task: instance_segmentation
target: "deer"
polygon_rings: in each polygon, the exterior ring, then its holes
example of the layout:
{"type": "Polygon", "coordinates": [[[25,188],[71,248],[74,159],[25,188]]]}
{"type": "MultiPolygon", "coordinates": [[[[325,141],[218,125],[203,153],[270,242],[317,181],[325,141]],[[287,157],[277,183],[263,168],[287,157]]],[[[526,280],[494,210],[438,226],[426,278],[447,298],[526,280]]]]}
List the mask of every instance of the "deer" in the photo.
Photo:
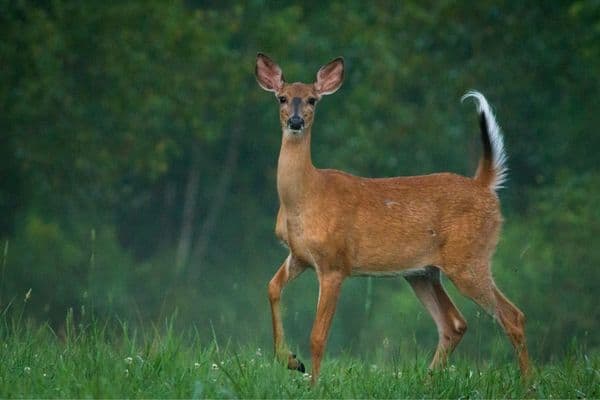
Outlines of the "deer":
{"type": "Polygon", "coordinates": [[[466,332],[467,322],[445,290],[441,280],[442,273],[454,284],[461,294],[472,300],[499,323],[513,345],[522,375],[527,377],[530,366],[525,334],[525,315],[497,287],[490,269],[491,259],[497,245],[503,220],[497,192],[507,178],[507,159],[501,129],[487,100],[479,91],[469,91],[461,99],[474,98],[478,113],[483,152],[474,176],[467,177],[447,172],[426,175],[373,178],[359,177],[338,170],[315,168],[311,158],[311,139],[316,107],[323,97],[334,93],[341,87],[344,77],[344,58],[338,57],[320,68],[313,83],[286,83],[280,66],[263,53],[257,53],[255,75],[260,88],[275,94],[278,104],[282,136],[277,168],[277,191],[280,205],[274,233],[290,252],[268,284],[268,295],[271,311],[275,357],[290,369],[305,372],[305,366],[289,349],[285,341],[280,302],[283,288],[309,268],[315,271],[319,287],[316,313],[310,337],[313,385],[318,382],[323,355],[343,282],[352,276],[403,276],[438,327],[438,343],[429,368],[433,370],[445,367],[447,360],[466,332]]]}

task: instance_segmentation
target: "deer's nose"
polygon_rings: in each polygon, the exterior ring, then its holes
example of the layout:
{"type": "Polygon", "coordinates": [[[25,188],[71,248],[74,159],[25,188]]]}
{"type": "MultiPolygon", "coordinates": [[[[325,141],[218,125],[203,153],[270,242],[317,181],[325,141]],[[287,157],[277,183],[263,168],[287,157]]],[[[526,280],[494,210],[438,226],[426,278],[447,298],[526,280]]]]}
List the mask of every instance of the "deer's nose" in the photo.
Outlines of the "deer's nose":
{"type": "Polygon", "coordinates": [[[289,129],[298,131],[302,129],[304,126],[304,122],[303,118],[297,115],[294,115],[288,119],[287,124],[289,129]]]}

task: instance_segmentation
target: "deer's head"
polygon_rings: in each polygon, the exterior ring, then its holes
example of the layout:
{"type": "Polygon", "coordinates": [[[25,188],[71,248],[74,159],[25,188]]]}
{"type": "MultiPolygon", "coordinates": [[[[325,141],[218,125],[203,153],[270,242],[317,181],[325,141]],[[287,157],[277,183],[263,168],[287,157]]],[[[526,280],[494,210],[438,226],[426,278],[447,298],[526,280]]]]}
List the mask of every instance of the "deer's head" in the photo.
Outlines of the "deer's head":
{"type": "Polygon", "coordinates": [[[255,74],[259,84],[263,89],[274,93],[280,106],[280,121],[284,134],[299,136],[312,126],[316,104],[324,96],[335,92],[342,86],[344,73],[344,63],[343,58],[339,57],[333,60],[319,69],[315,82],[310,84],[300,83],[285,83],[281,68],[272,60],[260,52],[257,56],[255,74]]]}

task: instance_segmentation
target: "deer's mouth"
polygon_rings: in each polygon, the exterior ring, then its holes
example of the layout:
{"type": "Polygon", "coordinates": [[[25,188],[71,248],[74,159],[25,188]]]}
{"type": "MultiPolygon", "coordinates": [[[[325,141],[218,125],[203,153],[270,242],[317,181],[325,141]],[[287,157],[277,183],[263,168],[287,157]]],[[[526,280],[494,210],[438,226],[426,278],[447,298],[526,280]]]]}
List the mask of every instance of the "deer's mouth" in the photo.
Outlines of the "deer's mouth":
{"type": "Polygon", "coordinates": [[[290,124],[289,121],[288,123],[285,130],[290,134],[293,135],[300,135],[304,132],[305,128],[305,127],[304,123],[297,125],[290,124]]]}
{"type": "Polygon", "coordinates": [[[293,135],[298,135],[302,134],[304,130],[303,128],[299,129],[293,129],[289,127],[287,128],[288,132],[293,135]]]}

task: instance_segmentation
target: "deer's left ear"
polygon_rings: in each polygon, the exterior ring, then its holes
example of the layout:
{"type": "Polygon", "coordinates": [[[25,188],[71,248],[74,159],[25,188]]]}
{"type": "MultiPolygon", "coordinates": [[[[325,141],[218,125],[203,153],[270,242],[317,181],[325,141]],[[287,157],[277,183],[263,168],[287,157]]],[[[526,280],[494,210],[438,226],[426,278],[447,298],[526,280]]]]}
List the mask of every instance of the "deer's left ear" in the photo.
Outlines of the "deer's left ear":
{"type": "Polygon", "coordinates": [[[317,74],[317,79],[315,83],[315,88],[320,95],[325,95],[332,94],[340,88],[342,84],[344,76],[344,61],[342,57],[338,57],[320,68],[317,74]]]}

